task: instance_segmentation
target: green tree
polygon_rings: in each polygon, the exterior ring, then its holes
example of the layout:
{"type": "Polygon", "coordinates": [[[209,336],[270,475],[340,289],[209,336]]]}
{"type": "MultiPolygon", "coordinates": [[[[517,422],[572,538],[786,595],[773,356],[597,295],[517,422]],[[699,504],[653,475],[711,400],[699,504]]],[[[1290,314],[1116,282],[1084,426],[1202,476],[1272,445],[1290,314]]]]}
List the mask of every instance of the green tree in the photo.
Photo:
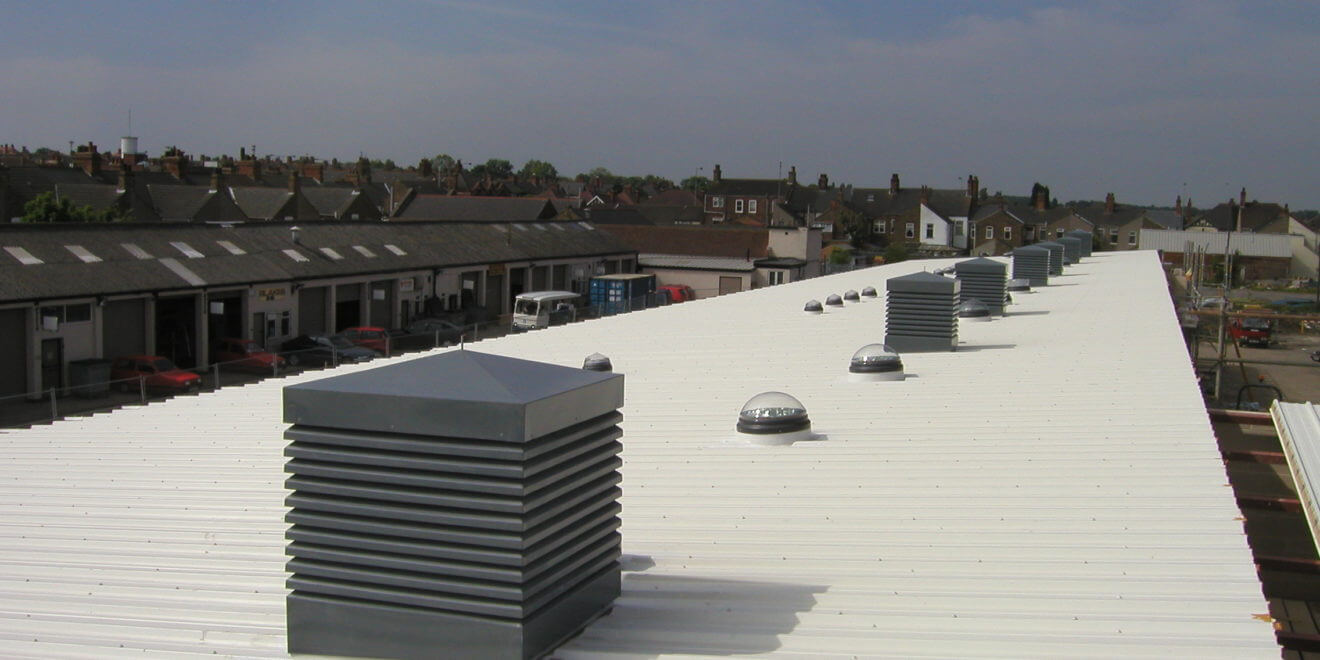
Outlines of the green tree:
{"type": "Polygon", "coordinates": [[[837,265],[848,264],[852,263],[852,254],[850,250],[842,248],[837,248],[830,252],[829,263],[837,265]]]}
{"type": "Polygon", "coordinates": [[[425,178],[429,178],[433,176],[434,173],[431,159],[423,158],[418,162],[417,170],[419,175],[425,178]]]}
{"type": "Polygon", "coordinates": [[[483,164],[477,165],[471,168],[472,174],[478,177],[489,176],[493,180],[509,179],[513,173],[513,169],[512,165],[508,160],[491,158],[483,164]]]}
{"type": "Polygon", "coordinates": [[[907,260],[909,256],[904,246],[899,243],[891,243],[886,249],[883,255],[884,261],[887,264],[898,263],[907,260]]]}
{"type": "Polygon", "coordinates": [[[680,187],[686,190],[697,192],[703,192],[710,186],[710,181],[707,177],[701,176],[694,176],[683,179],[680,183],[680,187]]]}
{"type": "Polygon", "coordinates": [[[90,206],[74,206],[68,198],[57,198],[53,192],[47,191],[38,195],[24,205],[23,221],[34,223],[84,223],[124,221],[126,217],[115,207],[97,210],[90,206]]]}
{"type": "Polygon", "coordinates": [[[445,173],[455,165],[456,161],[453,157],[447,154],[441,153],[432,158],[431,161],[434,170],[441,173],[445,173]]]}
{"type": "Polygon", "coordinates": [[[525,179],[530,179],[533,177],[538,177],[543,180],[553,181],[557,181],[558,177],[557,169],[551,164],[547,162],[534,159],[529,159],[518,172],[520,178],[525,179]]]}

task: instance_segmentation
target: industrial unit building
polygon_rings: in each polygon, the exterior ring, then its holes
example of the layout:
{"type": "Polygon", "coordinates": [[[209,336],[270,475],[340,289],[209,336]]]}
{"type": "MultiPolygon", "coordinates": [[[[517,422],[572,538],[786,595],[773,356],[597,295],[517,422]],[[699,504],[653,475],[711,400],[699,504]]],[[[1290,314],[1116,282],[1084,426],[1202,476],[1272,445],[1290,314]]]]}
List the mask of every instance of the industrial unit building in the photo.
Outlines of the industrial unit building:
{"type": "Polygon", "coordinates": [[[171,224],[0,225],[0,398],[68,386],[70,361],[146,353],[163,355],[184,368],[208,365],[211,342],[222,337],[249,338],[272,348],[295,334],[333,332],[359,324],[395,328],[421,315],[480,307],[492,318],[509,311],[512,298],[523,291],[553,288],[585,291],[586,280],[598,273],[633,270],[636,253],[589,223],[357,223],[315,222],[300,227],[286,224],[189,225],[171,224]]]}
{"type": "MultiPolygon", "coordinates": [[[[1094,254],[1043,287],[1016,294],[1004,317],[960,327],[955,351],[902,354],[905,380],[854,382],[847,377],[850,355],[885,336],[885,281],[957,260],[906,262],[480,342],[469,349],[572,367],[599,351],[626,377],[622,460],[622,592],[611,611],[554,651],[556,658],[655,657],[669,654],[908,657],[1279,657],[1279,649],[1247,540],[1154,251],[1094,254]],[[744,402],[770,390],[799,399],[810,416],[811,438],[775,447],[751,444],[734,429],[744,402]],[[804,303],[869,286],[882,295],[804,314],[804,303]]],[[[278,657],[286,656],[283,387],[324,377],[309,373],[6,434],[5,560],[0,567],[8,605],[0,615],[0,654],[91,656],[190,654],[278,657]]],[[[345,373],[414,358],[399,357],[338,370],[345,373]]]]}

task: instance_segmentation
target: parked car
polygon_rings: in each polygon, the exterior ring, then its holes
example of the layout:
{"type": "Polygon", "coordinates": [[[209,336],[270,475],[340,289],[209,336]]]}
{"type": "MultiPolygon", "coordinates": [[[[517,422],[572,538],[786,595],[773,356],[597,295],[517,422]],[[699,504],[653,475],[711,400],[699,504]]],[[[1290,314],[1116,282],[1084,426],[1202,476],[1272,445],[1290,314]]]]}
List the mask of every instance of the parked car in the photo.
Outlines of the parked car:
{"type": "Polygon", "coordinates": [[[1272,326],[1269,320],[1260,318],[1245,317],[1232,319],[1229,323],[1228,330],[1233,339],[1240,345],[1257,345],[1263,347],[1269,347],[1272,331],[1272,326]]]}
{"type": "Polygon", "coordinates": [[[672,303],[682,302],[695,299],[695,292],[689,285],[663,285],[657,287],[657,292],[662,292],[668,295],[669,301],[672,303]]]}
{"type": "Polygon", "coordinates": [[[1269,303],[1271,306],[1289,311],[1305,311],[1317,305],[1317,301],[1312,298],[1287,298],[1274,301],[1269,303]]]}
{"type": "Polygon", "coordinates": [[[301,335],[285,341],[281,346],[280,352],[289,365],[315,364],[326,365],[338,363],[353,363],[364,362],[382,355],[374,350],[359,346],[339,335],[301,335]]]}
{"type": "Polygon", "coordinates": [[[1210,297],[1202,300],[1198,305],[1198,309],[1203,310],[1214,310],[1225,309],[1230,310],[1234,307],[1231,302],[1222,297],[1210,297]]]}
{"type": "Polygon", "coordinates": [[[138,388],[138,382],[142,382],[148,390],[181,392],[194,391],[200,388],[201,378],[198,374],[180,369],[168,358],[148,355],[119,356],[112,361],[110,377],[120,389],[128,391],[138,388]]]}
{"type": "Polygon", "coordinates": [[[389,349],[390,337],[389,333],[385,328],[373,326],[358,326],[347,328],[340,333],[347,340],[359,346],[373,350],[383,355],[389,355],[389,349]]]}
{"type": "Polygon", "coordinates": [[[465,329],[447,320],[430,318],[412,320],[405,328],[390,331],[392,350],[420,349],[431,348],[438,346],[447,346],[459,343],[463,336],[465,329]]]}
{"type": "Polygon", "coordinates": [[[214,354],[214,362],[221,363],[221,367],[245,369],[270,373],[274,368],[284,366],[285,360],[276,354],[266,350],[254,341],[250,340],[231,338],[226,338],[218,340],[214,354]]]}

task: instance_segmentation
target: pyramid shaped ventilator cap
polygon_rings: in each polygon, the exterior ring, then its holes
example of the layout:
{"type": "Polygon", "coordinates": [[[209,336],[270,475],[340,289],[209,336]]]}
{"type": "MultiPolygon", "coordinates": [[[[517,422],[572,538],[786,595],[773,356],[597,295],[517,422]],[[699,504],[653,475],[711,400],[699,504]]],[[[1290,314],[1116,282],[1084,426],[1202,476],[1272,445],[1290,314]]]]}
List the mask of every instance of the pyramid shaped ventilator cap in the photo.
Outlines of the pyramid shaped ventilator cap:
{"type": "Polygon", "coordinates": [[[951,351],[957,347],[958,307],[962,281],[926,272],[918,272],[887,280],[886,334],[883,342],[894,349],[903,352],[951,351]]]}

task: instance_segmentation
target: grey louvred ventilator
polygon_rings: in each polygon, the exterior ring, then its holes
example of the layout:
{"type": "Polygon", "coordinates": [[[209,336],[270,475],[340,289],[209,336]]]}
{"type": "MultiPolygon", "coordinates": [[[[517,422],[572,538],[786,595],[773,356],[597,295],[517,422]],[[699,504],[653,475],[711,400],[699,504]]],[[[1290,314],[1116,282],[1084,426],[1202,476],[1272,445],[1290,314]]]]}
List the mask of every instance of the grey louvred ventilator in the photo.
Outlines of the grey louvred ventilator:
{"type": "Polygon", "coordinates": [[[857,382],[896,381],[905,379],[903,363],[899,354],[888,346],[878,343],[874,343],[863,346],[854,353],[849,362],[849,380],[857,382]]]}
{"type": "Polygon", "coordinates": [[[739,413],[736,429],[739,434],[750,443],[762,445],[783,445],[812,437],[811,424],[804,405],[800,401],[788,394],[776,391],[768,391],[757,395],[748,400],[739,413]]]}
{"type": "Polygon", "coordinates": [[[1092,256],[1093,244],[1093,233],[1083,230],[1073,230],[1065,233],[1065,236],[1071,236],[1079,240],[1081,248],[1081,255],[1083,258],[1092,256]]]}
{"type": "Polygon", "coordinates": [[[961,283],[957,280],[925,272],[919,272],[887,280],[886,334],[884,344],[900,352],[956,351],[958,332],[958,309],[961,283]]]}
{"type": "Polygon", "coordinates": [[[1052,241],[1044,241],[1032,245],[1032,247],[1046,250],[1049,254],[1049,276],[1055,276],[1062,275],[1065,262],[1065,251],[1064,246],[1060,243],[1052,241]]]}
{"type": "Polygon", "coordinates": [[[392,658],[540,658],[610,608],[620,589],[620,428],[624,376],[465,351],[454,351],[284,388],[288,473],[288,573],[286,606],[289,653],[392,658]]]}
{"type": "Polygon", "coordinates": [[[1065,264],[1070,266],[1077,263],[1081,260],[1082,254],[1081,243],[1076,237],[1064,235],[1066,236],[1056,239],[1056,242],[1064,246],[1065,264]]]}
{"type": "Polygon", "coordinates": [[[1013,279],[1026,279],[1031,287],[1048,285],[1050,253],[1048,249],[1032,246],[1016,248],[1013,252],[1013,279]]]}
{"type": "Polygon", "coordinates": [[[1007,301],[1007,283],[1008,265],[1000,261],[982,257],[959,262],[954,267],[958,278],[962,285],[960,292],[961,300],[976,299],[980,301],[994,314],[1003,315],[1007,301]]]}

